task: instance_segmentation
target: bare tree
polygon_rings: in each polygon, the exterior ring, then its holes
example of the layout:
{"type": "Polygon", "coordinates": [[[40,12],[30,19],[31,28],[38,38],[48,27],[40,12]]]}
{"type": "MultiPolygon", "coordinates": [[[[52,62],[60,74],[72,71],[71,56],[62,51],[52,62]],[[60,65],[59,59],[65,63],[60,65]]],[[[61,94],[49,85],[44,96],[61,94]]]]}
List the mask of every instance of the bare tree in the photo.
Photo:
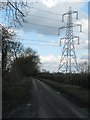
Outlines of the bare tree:
{"type": "Polygon", "coordinates": [[[5,15],[5,20],[9,21],[7,22],[10,23],[10,21],[13,21],[14,26],[16,27],[18,23],[21,27],[22,25],[23,24],[21,23],[26,22],[25,18],[27,14],[27,8],[31,6],[29,5],[32,4],[37,3],[37,0],[36,0],[33,2],[27,2],[27,0],[26,1],[20,0],[22,1],[18,0],[5,0],[8,2],[0,2],[0,10],[4,10],[5,14],[4,17],[5,15]],[[31,4],[28,4],[29,3],[31,4]]]}
{"type": "Polygon", "coordinates": [[[24,50],[25,54],[24,52],[23,56],[19,57],[16,59],[14,59],[11,69],[11,71],[15,70],[15,67],[17,72],[18,70],[18,73],[22,73],[22,75],[28,76],[37,75],[37,74],[40,70],[40,61],[39,56],[36,51],[35,51],[30,48],[28,48],[24,50]]]}
{"type": "Polygon", "coordinates": [[[89,64],[86,60],[85,62],[83,62],[79,64],[80,72],[83,73],[88,73],[89,71],[88,72],[89,68],[88,70],[89,66],[89,64]]]}
{"type": "Polygon", "coordinates": [[[90,61],[88,61],[88,73],[90,73],[90,61]]]}
{"type": "Polygon", "coordinates": [[[7,70],[8,56],[8,52],[10,51],[11,47],[12,40],[15,34],[13,30],[12,32],[12,30],[7,28],[7,27],[2,26],[2,38],[1,36],[2,40],[2,70],[4,74],[7,70]]]}
{"type": "Polygon", "coordinates": [[[19,42],[13,42],[11,48],[11,57],[12,55],[13,59],[17,59],[18,57],[22,56],[22,55],[24,51],[23,45],[19,42]]]}

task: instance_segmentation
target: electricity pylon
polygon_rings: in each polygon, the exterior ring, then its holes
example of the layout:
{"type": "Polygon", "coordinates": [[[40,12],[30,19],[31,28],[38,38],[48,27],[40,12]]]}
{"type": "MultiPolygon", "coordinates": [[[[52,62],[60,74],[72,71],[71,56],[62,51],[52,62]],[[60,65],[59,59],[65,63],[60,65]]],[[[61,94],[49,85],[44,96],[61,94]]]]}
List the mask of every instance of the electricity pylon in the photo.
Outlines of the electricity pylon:
{"type": "Polygon", "coordinates": [[[60,39],[60,46],[61,44],[61,40],[64,39],[64,44],[62,53],[59,67],[58,71],[60,71],[60,70],[65,72],[66,73],[78,72],[79,68],[77,62],[76,54],[75,52],[74,39],[77,39],[78,41],[78,45],[79,43],[79,38],[78,36],[74,36],[73,33],[73,27],[79,26],[80,28],[80,32],[82,32],[82,25],[78,24],[75,24],[73,23],[72,14],[76,14],[76,19],[78,19],[78,12],[76,11],[72,11],[71,8],[72,7],[70,7],[68,12],[63,14],[62,17],[62,22],[64,22],[64,16],[67,15],[67,22],[66,26],[60,27],[58,30],[58,34],[60,34],[60,30],[62,29],[66,29],[66,33],[65,37],[60,39]]]}

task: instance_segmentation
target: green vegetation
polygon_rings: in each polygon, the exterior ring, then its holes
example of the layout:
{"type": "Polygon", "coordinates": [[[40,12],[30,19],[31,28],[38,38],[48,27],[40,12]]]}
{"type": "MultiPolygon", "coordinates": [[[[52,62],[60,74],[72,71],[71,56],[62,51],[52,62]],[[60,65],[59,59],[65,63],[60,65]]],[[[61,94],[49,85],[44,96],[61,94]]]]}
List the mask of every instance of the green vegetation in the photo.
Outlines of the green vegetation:
{"type": "Polygon", "coordinates": [[[48,84],[52,87],[59,91],[65,92],[64,93],[69,95],[70,96],[71,96],[76,99],[77,99],[85,105],[88,105],[88,93],[89,95],[88,91],[89,93],[90,91],[89,91],[85,88],[79,86],[67,84],[65,83],[60,83],[45,79],[39,79],[42,81],[48,84]]]}
{"type": "Polygon", "coordinates": [[[90,104],[88,104],[89,102],[88,95],[90,91],[89,86],[90,86],[88,80],[88,78],[90,74],[86,73],[81,74],[83,73],[76,74],[72,73],[74,74],[68,74],[54,73],[50,74],[52,73],[40,73],[38,76],[39,79],[44,82],[48,84],[52,87],[59,91],[61,91],[66,94],[70,96],[75,99],[76,99],[84,105],[86,106],[90,104]]]}
{"type": "Polygon", "coordinates": [[[3,104],[2,108],[3,116],[4,118],[7,114],[8,115],[9,112],[13,110],[15,109],[13,108],[16,108],[20,103],[21,105],[22,101],[23,103],[27,95],[29,90],[30,90],[31,82],[32,82],[30,77],[26,77],[21,80],[13,84],[8,86],[7,84],[3,86],[5,87],[2,88],[3,93],[2,96],[3,100],[3,104]]]}
{"type": "Polygon", "coordinates": [[[71,74],[67,73],[68,74],[56,73],[41,73],[37,76],[40,78],[48,79],[49,80],[60,83],[60,84],[63,83],[70,84],[71,85],[75,85],[88,89],[90,88],[89,85],[90,87],[89,83],[90,84],[88,81],[88,79],[90,75],[89,73],[75,73],[71,74]]]}
{"type": "Polygon", "coordinates": [[[2,113],[3,119],[9,113],[14,110],[15,106],[16,107],[23,102],[24,102],[25,99],[23,98],[26,98],[27,94],[31,87],[31,77],[33,76],[37,76],[38,72],[39,72],[39,68],[40,62],[39,57],[36,51],[35,51],[30,48],[24,48],[20,42],[16,42],[14,36],[15,38],[15,34],[14,31],[10,30],[7,28],[3,26],[2,27],[2,99],[3,103],[2,106],[2,113]]]}

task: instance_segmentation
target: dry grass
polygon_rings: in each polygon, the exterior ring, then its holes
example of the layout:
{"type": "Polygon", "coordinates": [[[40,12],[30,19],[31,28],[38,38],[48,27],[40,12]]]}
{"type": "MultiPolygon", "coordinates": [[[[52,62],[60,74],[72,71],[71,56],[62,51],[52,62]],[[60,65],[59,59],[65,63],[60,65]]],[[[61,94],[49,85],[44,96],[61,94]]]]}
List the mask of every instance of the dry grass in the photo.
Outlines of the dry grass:
{"type": "Polygon", "coordinates": [[[22,101],[23,103],[25,96],[26,96],[28,91],[30,88],[31,82],[31,78],[29,77],[27,77],[19,81],[14,84],[11,85],[13,86],[3,87],[2,92],[3,97],[2,98],[3,102],[2,107],[3,111],[2,109],[2,115],[5,116],[9,113],[11,112],[9,111],[11,111],[20,104],[21,104],[22,101]]]}
{"type": "Polygon", "coordinates": [[[88,95],[90,91],[89,91],[85,88],[79,86],[67,84],[65,83],[60,83],[45,79],[42,79],[42,81],[48,84],[54,88],[55,88],[60,91],[60,90],[66,93],[67,94],[73,96],[71,97],[76,97],[77,98],[83,103],[88,104],[88,95]]]}

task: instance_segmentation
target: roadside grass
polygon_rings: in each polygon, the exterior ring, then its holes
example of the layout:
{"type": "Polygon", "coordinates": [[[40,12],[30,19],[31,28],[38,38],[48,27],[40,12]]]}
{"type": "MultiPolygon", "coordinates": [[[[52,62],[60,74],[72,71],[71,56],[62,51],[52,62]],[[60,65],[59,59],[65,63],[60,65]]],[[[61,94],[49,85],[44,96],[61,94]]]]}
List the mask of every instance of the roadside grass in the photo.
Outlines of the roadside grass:
{"type": "Polygon", "coordinates": [[[24,77],[23,79],[9,86],[7,86],[7,85],[2,88],[2,112],[3,116],[7,115],[7,114],[20,104],[23,102],[27,94],[30,89],[30,86],[32,81],[30,77],[24,77]]]}
{"type": "Polygon", "coordinates": [[[81,103],[86,105],[87,107],[88,103],[88,95],[90,92],[88,89],[78,86],[65,83],[56,82],[46,79],[39,79],[42,81],[48,84],[52,87],[58,90],[59,91],[61,91],[67,94],[68,95],[72,96],[73,98],[78,99],[81,103]]]}

